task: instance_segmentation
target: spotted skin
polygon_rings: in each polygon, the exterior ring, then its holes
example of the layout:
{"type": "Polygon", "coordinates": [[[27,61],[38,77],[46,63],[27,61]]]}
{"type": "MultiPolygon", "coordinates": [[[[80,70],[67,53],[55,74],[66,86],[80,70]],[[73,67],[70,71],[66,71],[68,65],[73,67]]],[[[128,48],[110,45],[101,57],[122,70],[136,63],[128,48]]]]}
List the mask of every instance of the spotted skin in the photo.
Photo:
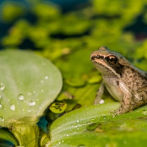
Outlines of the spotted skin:
{"type": "Polygon", "coordinates": [[[125,113],[131,111],[135,108],[147,103],[147,73],[139,69],[134,66],[125,58],[120,54],[116,52],[110,51],[107,47],[103,46],[97,50],[92,53],[90,57],[93,63],[99,72],[101,72],[103,79],[102,85],[100,89],[97,93],[96,100],[95,98],[94,104],[99,104],[100,101],[102,97],[103,92],[105,87],[109,93],[117,100],[121,102],[121,105],[119,109],[114,113],[119,114],[125,113]]]}

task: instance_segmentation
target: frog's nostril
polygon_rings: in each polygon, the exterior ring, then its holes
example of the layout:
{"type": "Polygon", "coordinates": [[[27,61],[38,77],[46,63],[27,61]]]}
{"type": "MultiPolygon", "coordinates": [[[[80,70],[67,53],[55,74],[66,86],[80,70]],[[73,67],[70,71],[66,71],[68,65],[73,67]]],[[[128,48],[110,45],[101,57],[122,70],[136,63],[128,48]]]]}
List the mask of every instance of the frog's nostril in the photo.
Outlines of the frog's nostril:
{"type": "Polygon", "coordinates": [[[93,55],[95,56],[91,56],[91,60],[94,60],[95,58],[99,59],[101,57],[98,55],[93,55]]]}
{"type": "Polygon", "coordinates": [[[94,60],[95,58],[95,56],[91,56],[91,60],[94,60]]]}

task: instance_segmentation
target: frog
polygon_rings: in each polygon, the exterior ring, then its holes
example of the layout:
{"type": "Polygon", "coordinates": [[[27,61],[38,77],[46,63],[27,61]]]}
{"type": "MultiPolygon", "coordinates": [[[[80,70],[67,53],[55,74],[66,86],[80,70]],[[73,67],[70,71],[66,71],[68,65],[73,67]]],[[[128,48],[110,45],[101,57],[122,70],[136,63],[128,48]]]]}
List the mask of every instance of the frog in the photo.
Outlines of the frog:
{"type": "Polygon", "coordinates": [[[100,104],[100,102],[104,93],[105,89],[106,89],[111,96],[117,101],[121,103],[120,107],[115,111],[115,114],[118,115],[132,111],[137,108],[147,103],[147,73],[144,71],[136,67],[130,62],[122,55],[118,52],[112,51],[107,47],[106,46],[102,46],[97,50],[92,52],[90,56],[90,58],[92,62],[98,71],[101,73],[102,77],[102,82],[96,95],[94,102],[95,105],[100,104]]]}

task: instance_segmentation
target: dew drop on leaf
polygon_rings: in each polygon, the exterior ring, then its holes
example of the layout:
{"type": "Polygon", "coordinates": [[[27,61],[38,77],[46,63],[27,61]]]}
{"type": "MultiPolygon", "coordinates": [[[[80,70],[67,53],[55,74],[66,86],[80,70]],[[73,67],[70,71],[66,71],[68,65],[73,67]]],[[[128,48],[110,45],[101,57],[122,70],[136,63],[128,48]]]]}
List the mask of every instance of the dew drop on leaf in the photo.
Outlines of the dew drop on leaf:
{"type": "Polygon", "coordinates": [[[142,113],[143,115],[147,115],[147,111],[145,109],[142,113]]]}
{"type": "Polygon", "coordinates": [[[79,120],[76,121],[79,122],[79,120]]]}
{"type": "Polygon", "coordinates": [[[107,119],[107,117],[105,116],[103,116],[103,119],[107,119]]]}
{"type": "Polygon", "coordinates": [[[15,105],[13,103],[11,106],[10,104],[10,109],[13,111],[15,111],[15,105]]]}
{"type": "Polygon", "coordinates": [[[28,95],[32,95],[29,91],[28,95]]]}
{"type": "Polygon", "coordinates": [[[29,101],[29,106],[34,106],[35,104],[34,100],[33,102],[32,100],[30,103],[29,101]]]}
{"type": "Polygon", "coordinates": [[[0,104],[0,108],[2,108],[2,104],[0,104]]]}
{"type": "Polygon", "coordinates": [[[20,94],[18,98],[20,99],[18,100],[24,100],[25,99],[24,95],[20,94]]]}
{"type": "Polygon", "coordinates": [[[48,79],[48,76],[45,76],[45,79],[48,79]]]}
{"type": "Polygon", "coordinates": [[[4,118],[2,117],[0,117],[0,121],[4,121],[4,118]]]}
{"type": "Polygon", "coordinates": [[[2,83],[0,83],[0,89],[2,92],[5,88],[5,85],[2,83]]]}

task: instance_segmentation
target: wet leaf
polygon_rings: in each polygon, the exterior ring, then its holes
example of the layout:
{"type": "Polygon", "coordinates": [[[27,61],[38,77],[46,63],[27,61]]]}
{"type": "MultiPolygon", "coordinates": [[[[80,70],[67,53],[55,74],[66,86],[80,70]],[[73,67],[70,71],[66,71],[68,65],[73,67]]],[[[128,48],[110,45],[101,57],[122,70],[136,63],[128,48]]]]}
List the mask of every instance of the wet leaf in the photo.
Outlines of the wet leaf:
{"type": "MultiPolygon", "coordinates": [[[[4,141],[8,141],[12,143],[16,146],[18,145],[18,143],[16,139],[8,130],[0,129],[0,139],[4,141]]],[[[0,143],[0,145],[1,145],[1,144],[0,143]]]]}
{"type": "Polygon", "coordinates": [[[135,147],[139,146],[143,146],[146,144],[147,126],[147,122],[146,124],[147,118],[146,119],[147,112],[147,106],[144,106],[132,112],[116,116],[114,116],[111,112],[117,109],[120,105],[119,103],[114,102],[112,103],[95,106],[91,106],[86,108],[81,108],[73,111],[57,119],[51,126],[51,145],[54,146],[66,147],[67,146],[75,146],[84,145],[88,147],[93,146],[99,147],[108,145],[109,146],[118,146],[123,147],[124,145],[128,147],[132,146],[132,143],[135,147]]]}
{"type": "Polygon", "coordinates": [[[20,122],[24,123],[25,122],[34,124],[43,113],[47,106],[52,103],[60,91],[62,86],[62,80],[61,75],[59,71],[50,61],[38,56],[37,56],[30,52],[18,51],[0,51],[0,63],[1,61],[0,70],[1,70],[0,75],[0,110],[1,108],[0,115],[0,126],[6,126],[11,124],[20,122]]]}
{"type": "Polygon", "coordinates": [[[10,22],[17,18],[21,16],[25,13],[25,8],[21,3],[17,3],[12,1],[13,2],[7,2],[3,3],[2,7],[1,5],[2,15],[2,20],[8,22],[10,22]]]}

